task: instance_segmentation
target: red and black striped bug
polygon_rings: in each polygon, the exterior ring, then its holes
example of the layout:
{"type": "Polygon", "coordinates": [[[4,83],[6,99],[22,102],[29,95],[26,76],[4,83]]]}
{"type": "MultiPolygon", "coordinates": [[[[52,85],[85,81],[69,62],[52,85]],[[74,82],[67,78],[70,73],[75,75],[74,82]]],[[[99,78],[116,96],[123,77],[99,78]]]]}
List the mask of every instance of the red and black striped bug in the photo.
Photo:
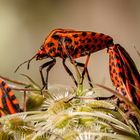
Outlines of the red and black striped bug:
{"type": "Polygon", "coordinates": [[[13,114],[17,113],[21,111],[20,108],[19,103],[16,97],[11,89],[4,81],[0,79],[0,117],[3,116],[7,115],[8,114],[13,114]]]}
{"type": "MultiPolygon", "coordinates": [[[[65,62],[67,58],[75,59],[84,56],[88,56],[87,59],[89,59],[91,53],[99,51],[103,49],[107,48],[107,52],[109,53],[110,69],[110,76],[113,83],[116,87],[117,90],[140,108],[140,91],[137,89],[140,89],[140,76],[135,64],[132,59],[123,47],[122,47],[118,44],[114,44],[113,42],[113,38],[107,35],[100,33],[81,31],[77,31],[66,29],[55,29],[47,37],[35,56],[34,56],[29,60],[26,61],[18,66],[16,70],[17,71],[19,67],[23,64],[28,62],[28,69],[29,67],[30,61],[35,58],[37,59],[35,60],[40,60],[48,58],[51,58],[52,60],[47,62],[41,66],[40,67],[40,72],[43,84],[43,85],[47,90],[48,80],[48,76],[49,72],[56,62],[56,57],[58,57],[62,58],[63,64],[64,67],[69,74],[71,76],[77,86],[77,82],[74,77],[72,73],[66,65],[65,62]],[[45,82],[44,77],[42,71],[42,70],[47,67],[47,71],[46,80],[45,82]]],[[[84,63],[79,63],[75,61],[78,67],[79,66],[84,67],[84,70],[82,76],[84,79],[84,73],[87,73],[88,78],[91,88],[92,86],[91,81],[88,72],[87,68],[84,63]]]]}

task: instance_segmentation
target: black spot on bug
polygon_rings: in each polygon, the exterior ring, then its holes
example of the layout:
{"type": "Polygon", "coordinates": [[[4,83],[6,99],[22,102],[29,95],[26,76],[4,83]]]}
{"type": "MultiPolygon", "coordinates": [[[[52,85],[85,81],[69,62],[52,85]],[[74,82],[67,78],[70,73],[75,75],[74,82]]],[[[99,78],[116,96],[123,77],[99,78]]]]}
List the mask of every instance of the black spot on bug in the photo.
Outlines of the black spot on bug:
{"type": "Polygon", "coordinates": [[[10,98],[11,100],[15,100],[16,98],[15,94],[14,96],[13,94],[10,98]]]}
{"type": "Polygon", "coordinates": [[[119,87],[121,85],[117,84],[116,87],[119,87]]]}
{"type": "Polygon", "coordinates": [[[86,37],[85,36],[88,34],[86,32],[82,32],[82,36],[86,37]]]}
{"type": "Polygon", "coordinates": [[[116,71],[117,70],[113,69],[113,73],[116,73],[116,71]]]}
{"type": "Polygon", "coordinates": [[[121,66],[118,62],[116,65],[117,68],[121,68],[121,66]]]}
{"type": "Polygon", "coordinates": [[[99,43],[97,46],[98,48],[102,48],[102,47],[99,43]]]}
{"type": "Polygon", "coordinates": [[[47,47],[51,47],[55,45],[54,44],[53,42],[49,42],[47,45],[49,46],[47,47]]]}
{"type": "Polygon", "coordinates": [[[115,66],[114,61],[113,63],[112,61],[111,66],[115,66]]]}
{"type": "Polygon", "coordinates": [[[73,42],[76,44],[74,45],[78,45],[78,41],[73,42]]]}
{"type": "Polygon", "coordinates": [[[72,43],[72,39],[67,37],[65,37],[64,42],[72,43]]]}
{"type": "Polygon", "coordinates": [[[107,40],[106,45],[110,45],[113,44],[113,40],[111,39],[112,40],[107,40]]]}
{"type": "Polygon", "coordinates": [[[96,43],[99,41],[95,38],[94,41],[96,43]]]}
{"type": "Polygon", "coordinates": [[[113,83],[115,83],[113,79],[111,79],[113,83]]]}
{"type": "Polygon", "coordinates": [[[85,53],[85,48],[83,46],[81,49],[82,54],[83,53],[85,53]]]}
{"type": "Polygon", "coordinates": [[[94,32],[92,32],[91,35],[94,36],[97,34],[94,32]]]}
{"type": "Polygon", "coordinates": [[[85,51],[92,52],[90,51],[94,49],[89,47],[87,49],[85,46],[84,50],[85,48],[85,51]]]}
{"type": "Polygon", "coordinates": [[[91,39],[87,38],[87,43],[91,43],[93,41],[91,39]]]}
{"type": "Polygon", "coordinates": [[[85,48],[89,48],[89,44],[87,44],[86,43],[85,48]]]}
{"type": "Polygon", "coordinates": [[[1,84],[3,85],[1,86],[5,86],[5,84],[6,84],[3,80],[1,84]]]}
{"type": "Polygon", "coordinates": [[[19,104],[13,104],[14,109],[18,112],[20,112],[20,108],[19,104]]]}
{"type": "Polygon", "coordinates": [[[52,35],[52,38],[56,40],[60,40],[61,39],[60,36],[56,35],[52,35]]]}
{"type": "Polygon", "coordinates": [[[74,51],[75,56],[77,53],[78,55],[78,51],[79,51],[77,47],[74,51]]]}
{"type": "Polygon", "coordinates": [[[56,48],[52,48],[52,51],[55,52],[56,50],[56,48]]]}
{"type": "Polygon", "coordinates": [[[95,45],[93,43],[91,47],[94,49],[95,49],[95,45]]]}
{"type": "Polygon", "coordinates": [[[135,105],[136,103],[137,105],[137,98],[135,92],[136,94],[136,91],[134,87],[131,88],[131,93],[133,96],[132,95],[132,99],[135,105]]]}
{"type": "Polygon", "coordinates": [[[74,34],[73,37],[76,38],[78,37],[78,34],[74,34]]]}
{"type": "Polygon", "coordinates": [[[3,107],[5,111],[9,114],[10,114],[10,112],[7,105],[6,99],[7,98],[3,96],[1,100],[2,100],[3,107]]]}
{"type": "Polygon", "coordinates": [[[101,39],[100,38],[100,43],[101,43],[105,42],[101,39]]]}
{"type": "Polygon", "coordinates": [[[8,91],[6,92],[8,92],[12,91],[11,90],[10,86],[9,88],[8,86],[6,90],[8,91]]]}
{"type": "Polygon", "coordinates": [[[119,77],[123,78],[123,74],[124,73],[120,72],[118,74],[119,77]]]}
{"type": "Polygon", "coordinates": [[[118,78],[119,77],[115,76],[115,80],[118,80],[118,78]]]}
{"type": "Polygon", "coordinates": [[[106,36],[105,39],[109,39],[110,37],[111,36],[106,36]]]}
{"type": "Polygon", "coordinates": [[[99,37],[103,37],[105,35],[102,33],[100,33],[99,37]]]}
{"type": "Polygon", "coordinates": [[[81,45],[77,48],[81,48],[80,49],[84,47],[81,45]]]}

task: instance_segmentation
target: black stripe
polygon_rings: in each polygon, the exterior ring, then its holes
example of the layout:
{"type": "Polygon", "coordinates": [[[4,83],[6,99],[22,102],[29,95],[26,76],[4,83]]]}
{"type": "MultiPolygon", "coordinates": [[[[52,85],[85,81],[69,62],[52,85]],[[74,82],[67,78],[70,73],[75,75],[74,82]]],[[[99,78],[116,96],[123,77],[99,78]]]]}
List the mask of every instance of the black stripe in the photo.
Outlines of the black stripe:
{"type": "MultiPolygon", "coordinates": [[[[131,93],[130,93],[132,97],[132,99],[134,104],[137,104],[137,100],[136,91],[135,87],[134,87],[130,85],[135,85],[135,83],[133,79],[133,77],[130,70],[128,66],[123,60],[122,58],[120,59],[122,64],[124,65],[123,70],[127,72],[128,79],[127,80],[129,80],[129,85],[131,88],[130,87],[131,93]]],[[[127,61],[127,62],[133,70],[135,75],[136,73],[137,75],[137,71],[138,72],[134,62],[133,61],[129,55],[124,49],[125,48],[123,48],[119,45],[118,49],[119,49],[123,56],[127,61]]],[[[137,77],[136,74],[135,76],[137,77]]],[[[124,79],[126,80],[126,78],[124,79]]],[[[126,81],[124,82],[126,83],[126,81]]]]}
{"type": "MultiPolygon", "coordinates": [[[[119,44],[116,45],[119,46],[119,49],[122,53],[124,56],[129,63],[130,66],[133,70],[134,71],[134,74],[136,76],[136,78],[139,78],[139,73],[135,64],[135,63],[130,56],[127,51],[121,46],[119,44]]],[[[139,80],[139,79],[138,79],[139,80]]],[[[139,82],[140,82],[140,81],[139,82]]]]}
{"type": "Polygon", "coordinates": [[[2,81],[1,85],[4,87],[6,83],[3,81],[2,81]]]}
{"type": "Polygon", "coordinates": [[[125,65],[125,69],[126,68],[129,80],[129,86],[131,86],[131,92],[130,94],[132,95],[132,99],[134,104],[137,104],[137,100],[136,91],[135,87],[134,87],[130,85],[135,85],[135,83],[132,76],[131,72],[127,65],[125,65]]]}
{"type": "MultiPolygon", "coordinates": [[[[121,78],[124,84],[126,84],[126,78],[124,74],[124,69],[122,72],[122,73],[117,74],[121,77],[121,78]]],[[[119,59],[121,64],[121,66],[120,64],[119,67],[121,67],[123,69],[123,66],[124,64],[122,60],[120,55],[115,55],[116,59],[119,59]]],[[[115,53],[119,54],[119,52],[116,48],[115,52],[116,51],[115,53]]],[[[119,66],[118,65],[115,65],[115,67],[118,67],[119,66]]],[[[113,49],[113,51],[114,51],[114,50],[113,49]]]]}
{"type": "Polygon", "coordinates": [[[8,86],[6,90],[8,91],[9,91],[9,92],[7,92],[7,96],[10,101],[10,102],[15,110],[17,111],[15,112],[20,112],[20,106],[18,104],[14,104],[13,101],[13,100],[17,98],[15,97],[17,96],[13,95],[10,97],[8,93],[10,92],[11,90],[10,91],[7,89],[9,89],[8,86]]]}
{"type": "Polygon", "coordinates": [[[11,89],[10,87],[7,87],[6,91],[7,89],[7,93],[8,93],[12,90],[11,89]]]}
{"type": "Polygon", "coordinates": [[[10,97],[8,93],[12,90],[10,89],[12,88],[8,87],[5,89],[4,87],[6,83],[3,81],[2,82],[0,85],[0,87],[2,91],[2,103],[5,111],[9,114],[11,114],[11,113],[8,107],[6,100],[7,98],[9,100],[12,106],[15,110],[16,112],[20,112],[20,108],[19,104],[14,104],[13,101],[14,99],[15,101],[16,97],[17,96],[13,95],[10,97]]]}
{"type": "Polygon", "coordinates": [[[5,90],[3,86],[1,84],[0,87],[2,91],[2,103],[5,111],[9,114],[10,114],[10,112],[6,102],[7,95],[5,90]]]}

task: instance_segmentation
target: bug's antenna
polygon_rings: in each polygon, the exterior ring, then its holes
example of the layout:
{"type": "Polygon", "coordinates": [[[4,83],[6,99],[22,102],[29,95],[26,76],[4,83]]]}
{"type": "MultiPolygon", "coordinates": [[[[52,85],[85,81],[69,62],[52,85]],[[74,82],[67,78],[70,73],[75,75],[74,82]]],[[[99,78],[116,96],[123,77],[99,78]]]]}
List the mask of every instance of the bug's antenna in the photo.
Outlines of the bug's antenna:
{"type": "Polygon", "coordinates": [[[22,63],[18,66],[14,72],[18,72],[17,71],[23,64],[28,63],[27,65],[27,69],[29,69],[30,62],[37,56],[35,54],[32,58],[22,63]]]}

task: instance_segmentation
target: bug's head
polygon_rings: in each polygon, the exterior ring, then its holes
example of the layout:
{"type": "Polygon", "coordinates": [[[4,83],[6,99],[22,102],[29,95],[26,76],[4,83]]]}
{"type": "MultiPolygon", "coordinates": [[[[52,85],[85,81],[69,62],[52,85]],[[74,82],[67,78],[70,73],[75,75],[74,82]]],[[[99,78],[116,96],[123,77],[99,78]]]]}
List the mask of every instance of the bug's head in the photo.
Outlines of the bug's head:
{"type": "Polygon", "coordinates": [[[36,55],[36,60],[41,60],[48,57],[48,56],[45,49],[44,45],[42,45],[38,51],[36,55]]]}

